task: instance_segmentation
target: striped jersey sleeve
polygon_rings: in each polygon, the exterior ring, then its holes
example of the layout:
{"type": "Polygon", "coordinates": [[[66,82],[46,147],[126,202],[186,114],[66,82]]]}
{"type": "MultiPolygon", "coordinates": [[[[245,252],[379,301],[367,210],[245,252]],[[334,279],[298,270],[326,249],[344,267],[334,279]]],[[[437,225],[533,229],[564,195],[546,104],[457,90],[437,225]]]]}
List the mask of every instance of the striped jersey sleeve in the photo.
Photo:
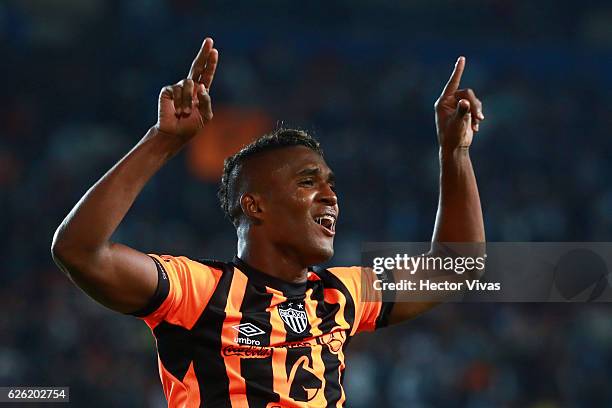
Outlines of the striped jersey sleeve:
{"type": "Polygon", "coordinates": [[[151,329],[155,328],[160,322],[165,321],[189,329],[193,326],[208,302],[220,279],[220,272],[205,265],[182,256],[178,257],[167,255],[148,254],[154,261],[158,270],[158,288],[148,307],[146,307],[144,312],[136,313],[136,316],[142,318],[151,329]]]}
{"type": "Polygon", "coordinates": [[[374,290],[372,285],[374,274],[367,269],[359,266],[354,266],[350,267],[338,267],[330,268],[329,272],[336,276],[344,285],[348,290],[355,304],[355,321],[350,335],[353,335],[363,331],[372,331],[387,326],[389,315],[392,307],[392,303],[382,301],[381,292],[374,290]]]}

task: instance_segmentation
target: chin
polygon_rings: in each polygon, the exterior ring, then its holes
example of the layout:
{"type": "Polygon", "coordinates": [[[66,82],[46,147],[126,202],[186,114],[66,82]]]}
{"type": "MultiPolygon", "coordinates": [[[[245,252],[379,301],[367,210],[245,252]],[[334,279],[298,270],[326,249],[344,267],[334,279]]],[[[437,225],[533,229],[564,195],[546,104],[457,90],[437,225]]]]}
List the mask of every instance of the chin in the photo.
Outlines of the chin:
{"type": "Polygon", "coordinates": [[[322,246],[314,248],[309,252],[308,259],[308,266],[316,265],[327,262],[332,258],[334,254],[334,250],[333,245],[329,246],[325,245],[327,246],[322,246]]]}

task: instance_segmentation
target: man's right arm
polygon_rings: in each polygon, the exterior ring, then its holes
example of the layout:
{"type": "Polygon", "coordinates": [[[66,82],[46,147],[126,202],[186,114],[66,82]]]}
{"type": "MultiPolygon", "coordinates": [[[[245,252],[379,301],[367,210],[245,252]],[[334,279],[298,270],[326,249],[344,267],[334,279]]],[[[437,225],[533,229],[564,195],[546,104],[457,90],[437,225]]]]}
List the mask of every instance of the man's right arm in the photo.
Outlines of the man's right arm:
{"type": "Polygon", "coordinates": [[[121,244],[112,242],[110,238],[148,180],[190,140],[201,132],[204,124],[212,118],[211,102],[208,92],[213,79],[219,55],[211,39],[206,39],[194,61],[187,78],[174,85],[163,88],[159,99],[158,122],[129,153],[104,175],[82,198],[70,212],[55,232],[52,247],[53,258],[60,268],[82,289],[97,301],[114,310],[126,313],[137,311],[146,306],[157,289],[158,275],[154,261],[145,254],[121,244]]]}

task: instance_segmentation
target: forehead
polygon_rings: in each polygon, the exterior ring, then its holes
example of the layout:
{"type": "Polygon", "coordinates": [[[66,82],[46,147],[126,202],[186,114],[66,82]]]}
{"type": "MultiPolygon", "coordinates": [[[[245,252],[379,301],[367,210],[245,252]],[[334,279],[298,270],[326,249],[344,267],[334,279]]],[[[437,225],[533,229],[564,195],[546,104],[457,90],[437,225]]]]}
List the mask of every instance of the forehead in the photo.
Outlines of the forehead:
{"type": "Polygon", "coordinates": [[[284,178],[290,178],[299,175],[300,171],[307,169],[319,169],[322,175],[332,172],[323,158],[320,154],[305,146],[292,146],[290,147],[285,147],[272,150],[263,154],[253,163],[253,168],[259,177],[284,178]]]}

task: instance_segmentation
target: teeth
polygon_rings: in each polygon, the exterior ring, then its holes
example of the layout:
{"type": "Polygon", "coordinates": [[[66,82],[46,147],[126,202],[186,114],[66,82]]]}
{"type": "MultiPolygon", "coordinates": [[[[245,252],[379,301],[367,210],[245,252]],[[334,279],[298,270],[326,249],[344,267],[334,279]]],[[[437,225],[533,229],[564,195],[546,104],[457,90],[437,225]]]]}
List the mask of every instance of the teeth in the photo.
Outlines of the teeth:
{"type": "Polygon", "coordinates": [[[318,224],[323,226],[323,221],[329,221],[330,224],[329,227],[325,227],[332,230],[334,230],[335,224],[336,222],[335,217],[334,217],[330,215],[326,215],[319,217],[315,218],[315,222],[319,223],[318,224]]]}

